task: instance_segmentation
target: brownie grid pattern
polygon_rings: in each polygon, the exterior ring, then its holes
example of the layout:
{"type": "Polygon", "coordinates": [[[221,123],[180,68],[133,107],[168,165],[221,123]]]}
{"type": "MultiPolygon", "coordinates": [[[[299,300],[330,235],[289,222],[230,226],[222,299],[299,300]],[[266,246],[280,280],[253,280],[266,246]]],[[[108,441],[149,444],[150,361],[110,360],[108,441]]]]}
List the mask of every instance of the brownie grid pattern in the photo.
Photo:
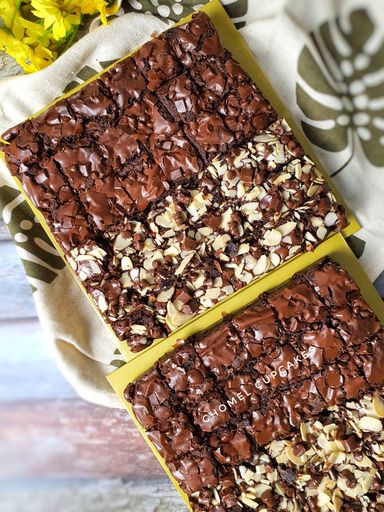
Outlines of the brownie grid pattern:
{"type": "MultiPolygon", "coordinates": [[[[165,460],[172,473],[198,510],[246,510],[257,509],[241,501],[242,489],[236,483],[234,468],[252,463],[269,449],[270,443],[295,436],[303,423],[351,400],[359,400],[366,394],[383,388],[384,331],[374,313],[364,300],[356,284],[340,266],[328,259],[296,276],[286,286],[265,295],[238,315],[223,322],[209,331],[189,340],[161,361],[151,370],[126,389],[125,396],[132,404],[134,413],[165,460]]],[[[342,440],[349,438],[345,432],[338,437],[342,440]]],[[[274,510],[265,498],[268,510],[274,510]]]]}
{"type": "Polygon", "coordinates": [[[117,64],[99,78],[67,98],[60,101],[39,116],[8,131],[3,137],[10,144],[2,146],[9,168],[19,179],[34,204],[42,213],[71,265],[119,339],[127,342],[132,351],[139,351],[258,277],[300,252],[311,250],[329,234],[346,226],[347,222],[342,205],[338,205],[325,180],[294,138],[289,126],[276,113],[240,66],[222,46],[217,33],[205,14],[199,13],[187,24],[170,30],[145,44],[137,53],[117,64]]]}

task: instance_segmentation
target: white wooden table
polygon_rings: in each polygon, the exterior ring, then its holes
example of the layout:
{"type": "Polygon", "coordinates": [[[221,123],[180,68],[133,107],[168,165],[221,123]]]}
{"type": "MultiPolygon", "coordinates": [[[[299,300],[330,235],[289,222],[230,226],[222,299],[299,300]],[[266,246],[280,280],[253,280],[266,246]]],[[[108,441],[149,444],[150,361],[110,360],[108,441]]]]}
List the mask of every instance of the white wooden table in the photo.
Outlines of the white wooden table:
{"type": "MultiPolygon", "coordinates": [[[[31,291],[15,249],[4,224],[0,222],[0,512],[185,512],[185,507],[151,452],[135,429],[126,413],[89,404],[79,398],[58,371],[45,344],[34,306],[31,291]]],[[[18,68],[11,60],[0,54],[0,76],[17,74],[18,68]]]]}

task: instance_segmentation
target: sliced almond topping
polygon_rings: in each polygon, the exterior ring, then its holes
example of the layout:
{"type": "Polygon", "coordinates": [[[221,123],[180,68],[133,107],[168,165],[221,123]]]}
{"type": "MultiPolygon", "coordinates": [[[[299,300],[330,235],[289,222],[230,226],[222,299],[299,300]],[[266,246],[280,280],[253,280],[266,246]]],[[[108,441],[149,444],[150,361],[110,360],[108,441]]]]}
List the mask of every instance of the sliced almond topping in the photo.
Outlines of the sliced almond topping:
{"type": "Polygon", "coordinates": [[[121,267],[123,271],[125,271],[133,268],[133,264],[131,259],[127,256],[123,256],[123,257],[121,260],[121,267]]]}
{"type": "Polygon", "coordinates": [[[317,241],[315,237],[314,237],[309,231],[305,233],[305,239],[311,242],[316,243],[317,241]]]}
{"type": "Polygon", "coordinates": [[[169,301],[172,297],[176,288],[172,287],[168,289],[159,293],[156,298],[157,302],[165,303],[169,301]]]}
{"type": "Polygon", "coordinates": [[[209,299],[217,299],[220,295],[221,291],[220,288],[210,288],[209,290],[208,288],[205,294],[205,297],[209,299]]]}
{"type": "Polygon", "coordinates": [[[173,244],[168,247],[168,248],[164,250],[164,256],[170,256],[175,257],[179,255],[180,253],[180,248],[178,245],[180,244],[173,244]]]}
{"type": "Polygon", "coordinates": [[[101,260],[106,256],[106,252],[102,249],[100,247],[96,247],[96,248],[88,252],[88,254],[94,256],[96,259],[101,260]]]}
{"type": "Polygon", "coordinates": [[[340,490],[337,488],[336,488],[332,496],[332,504],[333,502],[335,512],[340,512],[343,504],[340,494],[340,490]]]}
{"type": "Polygon", "coordinates": [[[130,329],[133,334],[142,335],[144,335],[145,334],[147,329],[146,326],[137,324],[133,324],[130,329]]]}
{"type": "Polygon", "coordinates": [[[326,215],[325,220],[325,225],[329,227],[335,225],[338,219],[338,218],[337,214],[333,212],[330,212],[326,215]]]}
{"type": "Polygon", "coordinates": [[[108,309],[108,305],[104,296],[105,295],[100,295],[97,300],[98,307],[101,312],[103,313],[107,311],[108,309]]]}
{"type": "Polygon", "coordinates": [[[256,265],[253,269],[252,271],[254,275],[260,275],[266,272],[268,267],[268,260],[266,256],[267,255],[262,255],[258,260],[256,265]]]}
{"type": "Polygon", "coordinates": [[[76,261],[72,258],[68,256],[67,255],[67,260],[73,270],[75,271],[77,270],[77,266],[76,261]]]}
{"type": "Polygon", "coordinates": [[[280,482],[276,482],[275,486],[276,490],[277,493],[282,496],[285,496],[285,490],[281,483],[280,482]]]}
{"type": "Polygon", "coordinates": [[[169,301],[167,304],[167,309],[166,322],[171,329],[175,330],[182,325],[190,320],[194,315],[187,315],[182,313],[177,310],[173,302],[169,301]]]}
{"type": "Polygon", "coordinates": [[[276,179],[273,180],[273,184],[276,185],[278,185],[290,179],[291,178],[291,174],[289,173],[284,173],[279,175],[278,175],[276,179]]]}
{"type": "Polygon", "coordinates": [[[226,246],[226,245],[231,239],[231,237],[227,234],[223,235],[218,235],[212,245],[213,249],[216,251],[224,250],[226,246]]]}
{"type": "Polygon", "coordinates": [[[253,140],[257,142],[264,142],[264,143],[277,141],[277,137],[275,135],[271,134],[259,134],[261,135],[256,135],[253,140]]]}
{"type": "Polygon", "coordinates": [[[282,239],[282,234],[276,229],[270,229],[272,230],[267,230],[265,234],[264,235],[263,244],[266,246],[275,246],[279,245],[282,239]]]}
{"type": "Polygon", "coordinates": [[[302,422],[300,425],[300,430],[301,436],[304,441],[307,441],[308,437],[307,438],[308,433],[308,429],[305,423],[302,422]]]}
{"type": "Polygon", "coordinates": [[[307,192],[307,196],[309,197],[313,197],[316,194],[320,187],[317,185],[311,184],[307,192]]]}
{"type": "Polygon", "coordinates": [[[248,202],[241,206],[241,210],[245,215],[249,215],[255,211],[256,209],[257,211],[258,203],[254,202],[248,202]]]}
{"type": "Polygon", "coordinates": [[[120,282],[123,288],[130,288],[132,285],[132,280],[128,272],[124,272],[120,278],[120,282]]]}
{"type": "Polygon", "coordinates": [[[302,168],[300,162],[299,162],[295,164],[295,177],[298,179],[300,179],[302,175],[302,168]]]}
{"type": "Polygon", "coordinates": [[[222,215],[221,219],[220,228],[224,230],[228,230],[231,220],[233,212],[232,208],[228,208],[222,215]]]}
{"type": "Polygon", "coordinates": [[[321,226],[317,229],[316,233],[317,237],[321,240],[322,240],[326,237],[328,232],[326,228],[323,226],[321,226]]]}
{"type": "Polygon", "coordinates": [[[119,234],[116,238],[114,242],[114,250],[117,251],[121,251],[123,250],[132,244],[132,238],[126,238],[121,234],[119,234]]]}
{"type": "Polygon", "coordinates": [[[252,509],[255,510],[259,507],[258,503],[252,500],[244,495],[240,495],[240,500],[243,504],[252,509]]]}
{"type": "Polygon", "coordinates": [[[359,420],[358,425],[362,431],[367,432],[380,432],[382,429],[382,423],[379,419],[368,416],[364,416],[359,420]]]}
{"type": "Polygon", "coordinates": [[[274,267],[278,266],[280,264],[281,260],[280,256],[276,253],[271,253],[269,257],[269,258],[271,262],[274,267]]]}
{"type": "Polygon", "coordinates": [[[204,228],[199,228],[198,231],[202,236],[206,237],[210,236],[214,232],[212,228],[208,227],[202,227],[204,228]]]}
{"type": "Polygon", "coordinates": [[[324,223],[324,221],[322,217],[317,217],[315,216],[310,219],[313,227],[319,227],[323,225],[324,223]]]}
{"type": "Polygon", "coordinates": [[[199,273],[198,277],[193,281],[192,282],[193,285],[196,290],[202,287],[206,279],[204,275],[205,274],[199,273]]]}
{"type": "Polygon", "coordinates": [[[294,454],[292,446],[290,446],[290,445],[286,447],[285,452],[289,460],[298,466],[302,466],[305,464],[306,460],[304,456],[299,457],[294,454]]]}
{"type": "Polygon", "coordinates": [[[282,237],[283,237],[287,235],[293,231],[296,227],[298,222],[290,221],[275,228],[281,233],[282,237]]]}
{"type": "Polygon", "coordinates": [[[252,492],[254,493],[256,497],[261,497],[266,491],[271,490],[270,484],[260,483],[258,484],[252,488],[252,492]]]}
{"type": "Polygon", "coordinates": [[[328,504],[331,500],[331,496],[330,496],[324,492],[319,492],[317,502],[318,507],[323,507],[328,505],[328,504]]]}
{"type": "Polygon", "coordinates": [[[384,402],[377,393],[374,395],[372,403],[374,411],[377,415],[380,418],[384,418],[384,402]]]}
{"type": "Polygon", "coordinates": [[[179,275],[182,274],[188,264],[192,259],[195,256],[195,252],[193,250],[191,253],[184,258],[175,272],[175,275],[179,275]]]}

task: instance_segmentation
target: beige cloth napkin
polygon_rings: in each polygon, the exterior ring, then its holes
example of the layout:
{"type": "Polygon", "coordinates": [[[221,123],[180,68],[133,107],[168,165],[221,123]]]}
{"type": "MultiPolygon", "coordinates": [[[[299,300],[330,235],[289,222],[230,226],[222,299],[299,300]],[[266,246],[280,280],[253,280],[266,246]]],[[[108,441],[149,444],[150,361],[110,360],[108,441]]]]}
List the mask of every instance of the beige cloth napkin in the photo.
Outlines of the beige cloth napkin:
{"type": "MultiPolygon", "coordinates": [[[[362,223],[363,229],[350,241],[369,276],[380,290],[384,290],[384,210],[382,206],[384,194],[384,14],[380,0],[325,0],[311,3],[310,10],[306,0],[226,0],[222,2],[234,19],[279,95],[298,120],[330,173],[334,173],[337,186],[362,223]]],[[[0,172],[0,209],[14,239],[32,287],[39,317],[58,366],[80,395],[90,401],[110,406],[119,406],[104,376],[122,363],[122,358],[116,351],[111,337],[51,245],[1,163],[0,172]]],[[[128,0],[134,12],[117,18],[107,26],[98,28],[85,36],[49,67],[35,74],[0,80],[0,132],[21,121],[75,85],[80,83],[147,40],[153,32],[160,32],[167,28],[167,20],[141,13],[150,10],[156,14],[176,18],[192,9],[198,2],[170,1],[168,9],[163,1],[161,11],[150,1],[128,0]]]]}

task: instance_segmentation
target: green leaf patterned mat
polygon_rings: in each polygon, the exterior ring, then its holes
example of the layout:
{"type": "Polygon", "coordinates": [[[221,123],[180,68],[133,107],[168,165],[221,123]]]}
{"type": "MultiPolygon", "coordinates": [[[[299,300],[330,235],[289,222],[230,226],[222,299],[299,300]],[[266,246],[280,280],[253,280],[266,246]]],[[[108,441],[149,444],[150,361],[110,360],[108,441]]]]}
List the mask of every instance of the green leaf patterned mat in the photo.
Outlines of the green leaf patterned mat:
{"type": "MultiPolygon", "coordinates": [[[[337,186],[362,223],[364,229],[349,240],[350,244],[370,277],[384,296],[384,153],[384,33],[384,11],[381,0],[368,0],[362,9],[359,0],[334,0],[313,3],[310,10],[306,0],[226,0],[222,2],[243,34],[277,92],[302,125],[304,131],[335,180],[337,186]]],[[[81,396],[89,400],[108,405],[118,405],[103,376],[123,363],[110,336],[79,289],[1,163],[0,168],[0,210],[15,242],[33,290],[37,310],[58,365],[81,396]]],[[[106,27],[97,28],[86,35],[49,67],[35,74],[0,80],[0,132],[18,123],[57,97],[81,83],[147,40],[153,32],[161,32],[173,22],[188,14],[204,2],[193,0],[125,0],[118,16],[106,27]]]]}
{"type": "Polygon", "coordinates": [[[296,92],[298,105],[310,122],[303,122],[303,129],[310,141],[328,151],[339,152],[348,147],[349,155],[344,163],[333,174],[334,176],[345,169],[354,156],[356,144],[360,144],[368,160],[375,166],[382,167],[384,163],[384,77],[383,71],[384,59],[384,41],[377,36],[379,29],[364,8],[351,12],[348,24],[342,24],[340,17],[321,24],[318,30],[310,34],[311,48],[306,45],[299,56],[298,71],[305,84],[305,89],[298,82],[296,92]]]}

